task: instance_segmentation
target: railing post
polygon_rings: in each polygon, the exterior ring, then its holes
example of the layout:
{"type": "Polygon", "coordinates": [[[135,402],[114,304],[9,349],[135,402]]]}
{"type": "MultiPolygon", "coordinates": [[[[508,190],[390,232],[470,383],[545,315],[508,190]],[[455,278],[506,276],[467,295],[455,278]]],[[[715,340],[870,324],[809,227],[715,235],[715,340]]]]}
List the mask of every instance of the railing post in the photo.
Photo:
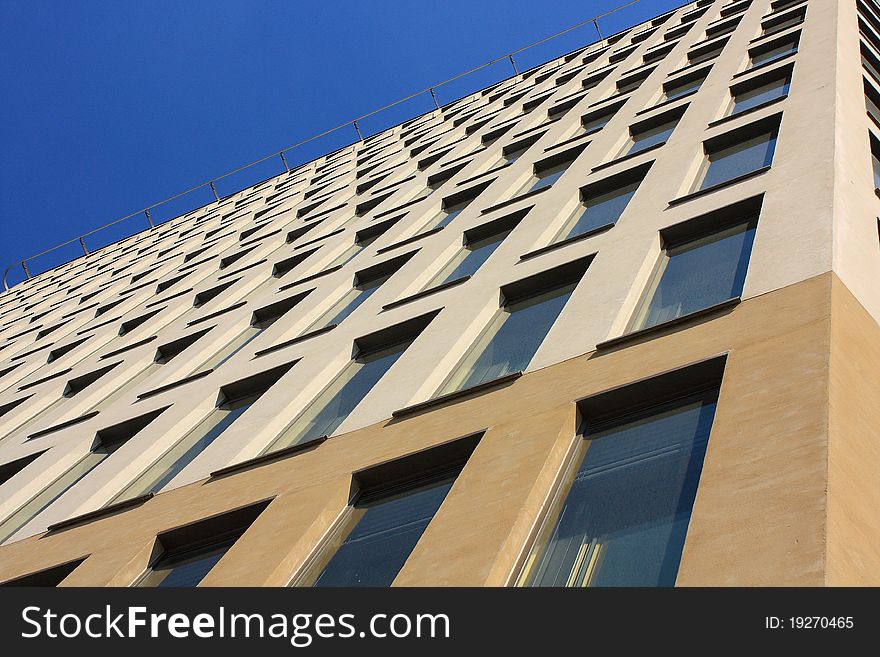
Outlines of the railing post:
{"type": "Polygon", "coordinates": [[[604,38],[602,34],[598,24],[597,19],[595,19],[592,21],[597,31],[600,40],[604,38]]]}
{"type": "Polygon", "coordinates": [[[220,199],[215,186],[214,181],[210,181],[209,184],[214,196],[216,201],[219,201],[220,199]]]}
{"type": "Polygon", "coordinates": [[[26,263],[27,262],[23,260],[21,263],[24,272],[26,277],[26,279],[30,279],[31,275],[27,267],[26,263]]]}
{"type": "Polygon", "coordinates": [[[433,86],[429,90],[432,98],[437,109],[440,109],[440,106],[436,97],[433,86]]]}
{"type": "Polygon", "coordinates": [[[359,128],[357,120],[354,120],[352,123],[355,130],[357,134],[359,141],[363,142],[364,140],[359,128]]]}
{"type": "Polygon", "coordinates": [[[80,237],[79,240],[78,240],[83,250],[85,255],[89,255],[89,252],[84,241],[84,237],[80,237]]]}
{"type": "Polygon", "coordinates": [[[284,153],[282,150],[279,154],[286,171],[288,173],[290,172],[290,168],[285,158],[284,153]]]}
{"type": "Polygon", "coordinates": [[[150,214],[149,209],[145,209],[144,212],[148,221],[150,228],[155,228],[155,226],[151,218],[150,214]]]}
{"type": "Polygon", "coordinates": [[[508,54],[508,58],[513,68],[515,74],[518,76],[519,72],[512,54],[508,54]]]}

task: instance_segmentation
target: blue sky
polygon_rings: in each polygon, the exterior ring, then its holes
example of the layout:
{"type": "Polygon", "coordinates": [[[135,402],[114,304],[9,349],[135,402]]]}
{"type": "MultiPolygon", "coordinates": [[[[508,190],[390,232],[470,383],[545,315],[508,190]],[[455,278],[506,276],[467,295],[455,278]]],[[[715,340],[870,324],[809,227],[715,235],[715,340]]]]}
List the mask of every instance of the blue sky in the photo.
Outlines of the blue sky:
{"type": "MultiPolygon", "coordinates": [[[[114,0],[0,0],[0,144],[0,268],[312,135],[617,6],[627,0],[421,0],[339,0],[317,3],[275,0],[114,0]]],[[[587,26],[516,57],[521,70],[595,40],[595,30],[587,26]]],[[[599,22],[607,35],[684,3],[679,0],[643,0],[599,22]]],[[[442,104],[510,75],[509,63],[501,63],[436,91],[442,104]]],[[[362,123],[367,135],[430,109],[430,97],[424,96],[362,123]]],[[[349,128],[289,154],[290,161],[305,161],[354,140],[349,128]]],[[[281,171],[281,162],[275,161],[218,183],[222,196],[281,171]]],[[[210,201],[210,191],[200,191],[153,214],[161,221],[210,201]]],[[[96,248],[146,226],[136,218],[87,241],[96,248]]],[[[76,256],[78,245],[32,263],[36,271],[76,256]]]]}

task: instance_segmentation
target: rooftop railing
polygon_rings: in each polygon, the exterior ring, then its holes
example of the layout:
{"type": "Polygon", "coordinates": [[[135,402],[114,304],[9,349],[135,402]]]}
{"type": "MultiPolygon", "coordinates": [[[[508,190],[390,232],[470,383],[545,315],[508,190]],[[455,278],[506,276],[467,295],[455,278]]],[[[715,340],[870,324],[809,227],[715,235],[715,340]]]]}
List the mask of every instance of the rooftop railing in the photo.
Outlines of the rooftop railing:
{"type": "MultiPolygon", "coordinates": [[[[419,96],[429,94],[435,107],[431,112],[442,108],[435,94],[436,89],[503,61],[508,60],[512,67],[515,76],[520,74],[514,56],[524,52],[586,26],[594,26],[600,41],[604,39],[599,26],[599,20],[640,2],[640,0],[631,0],[614,8],[571,26],[535,42],[504,54],[489,61],[362,115],[234,169],[125,216],[104,224],[78,236],[11,264],[5,269],[2,279],[4,291],[9,291],[8,277],[12,269],[21,266],[26,281],[34,276],[28,266],[29,262],[69,245],[79,243],[84,255],[89,254],[86,238],[128,220],[138,217],[147,222],[149,228],[156,227],[150,211],[198,190],[210,188],[215,200],[222,200],[215,183],[228,177],[278,157],[284,169],[275,175],[292,171],[285,154],[304,145],[345,128],[353,128],[359,141],[365,140],[359,125],[362,121],[419,96]]],[[[680,6],[688,6],[690,2],[680,6]]]]}

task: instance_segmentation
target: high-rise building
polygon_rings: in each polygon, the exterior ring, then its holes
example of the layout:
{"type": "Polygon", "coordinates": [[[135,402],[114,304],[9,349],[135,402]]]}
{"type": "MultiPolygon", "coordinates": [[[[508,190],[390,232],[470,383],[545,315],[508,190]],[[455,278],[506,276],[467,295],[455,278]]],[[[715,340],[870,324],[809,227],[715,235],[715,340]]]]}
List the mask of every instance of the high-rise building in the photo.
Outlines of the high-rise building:
{"type": "Polygon", "coordinates": [[[597,42],[206,206],[25,281],[0,299],[0,582],[113,586],[260,585],[592,586],[597,585],[877,585],[880,581],[880,76],[880,5],[874,0],[700,0],[597,42]]]}

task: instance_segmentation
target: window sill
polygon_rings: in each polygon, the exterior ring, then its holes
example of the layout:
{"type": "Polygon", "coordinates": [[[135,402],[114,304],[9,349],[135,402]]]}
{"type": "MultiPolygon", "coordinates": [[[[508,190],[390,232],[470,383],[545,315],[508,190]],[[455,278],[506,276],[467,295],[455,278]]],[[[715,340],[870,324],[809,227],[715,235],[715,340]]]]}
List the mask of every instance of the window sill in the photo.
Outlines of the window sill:
{"type": "Polygon", "coordinates": [[[422,232],[410,237],[385,247],[383,247],[377,250],[376,255],[380,255],[398,248],[412,243],[435,234],[443,230],[446,227],[441,225],[427,231],[422,232]]]}
{"type": "Polygon", "coordinates": [[[262,350],[255,352],[255,357],[260,357],[313,338],[333,330],[339,324],[333,323],[319,329],[314,330],[297,337],[272,346],[262,350]]]}
{"type": "Polygon", "coordinates": [[[501,202],[481,210],[481,214],[488,214],[495,211],[533,197],[545,192],[553,187],[553,185],[549,185],[539,189],[531,191],[501,202]]]}
{"type": "Polygon", "coordinates": [[[138,401],[139,401],[152,397],[210,375],[215,370],[209,369],[204,371],[196,373],[173,382],[143,393],[137,396],[138,401]]]}
{"type": "Polygon", "coordinates": [[[576,143],[581,140],[590,137],[593,133],[599,131],[597,130],[588,133],[584,133],[576,135],[572,137],[561,142],[555,144],[544,149],[545,153],[576,143]]]}
{"type": "Polygon", "coordinates": [[[246,305],[248,301],[242,301],[222,309],[214,312],[197,319],[187,322],[187,326],[190,327],[204,322],[233,311],[246,305]]]}
{"type": "Polygon", "coordinates": [[[631,153],[617,158],[613,160],[600,164],[592,168],[590,172],[597,172],[611,167],[619,163],[628,161],[634,159],[643,154],[655,151],[665,145],[666,142],[664,141],[639,151],[635,153],[631,153]]]}
{"type": "Polygon", "coordinates": [[[221,477],[232,474],[286,458],[290,456],[309,451],[318,447],[329,438],[325,435],[306,442],[293,445],[286,448],[263,454],[245,461],[228,466],[212,472],[209,475],[209,480],[214,480],[221,477]]]}
{"type": "Polygon", "coordinates": [[[798,24],[773,32],[763,34],[753,39],[748,42],[750,46],[763,41],[783,36],[789,36],[796,32],[799,32],[803,26],[803,22],[798,24]]]}
{"type": "Polygon", "coordinates": [[[121,512],[141,505],[150,500],[155,495],[152,493],[148,493],[143,495],[115,503],[90,512],[85,513],[53,524],[47,527],[47,533],[56,533],[77,526],[88,523],[107,516],[114,515],[121,512]]]}
{"type": "Polygon", "coordinates": [[[519,260],[524,261],[564,247],[572,243],[582,241],[594,236],[605,232],[614,227],[615,223],[609,223],[579,234],[550,244],[526,253],[520,256],[519,260]]]}
{"type": "Polygon", "coordinates": [[[672,200],[668,202],[669,207],[676,206],[689,201],[715,192],[759,176],[770,170],[772,166],[766,166],[717,184],[707,188],[699,190],[672,200]]]}
{"type": "Polygon", "coordinates": [[[734,114],[729,115],[708,123],[707,127],[712,128],[734,120],[740,117],[752,114],[781,102],[788,98],[788,94],[783,95],[734,114]]]}
{"type": "Polygon", "coordinates": [[[392,419],[402,419],[420,413],[438,406],[444,405],[482,394],[488,391],[505,386],[523,375],[521,370],[507,375],[482,383],[437,397],[392,412],[392,419]]]}
{"type": "Polygon", "coordinates": [[[278,289],[279,292],[287,290],[304,283],[309,282],[322,277],[333,273],[342,269],[342,265],[337,265],[337,266],[325,269],[317,273],[297,280],[283,286],[278,289]]]}
{"type": "Polygon", "coordinates": [[[62,422],[31,434],[26,438],[25,442],[28,442],[81,423],[90,420],[99,414],[99,411],[93,411],[91,412],[73,419],[62,422]]]}
{"type": "Polygon", "coordinates": [[[498,172],[512,165],[515,162],[506,162],[484,172],[468,178],[455,184],[457,186],[461,186],[477,180],[484,176],[490,175],[490,174],[498,172]]]}
{"type": "Polygon", "coordinates": [[[434,294],[449,288],[455,287],[462,284],[470,279],[471,275],[466,275],[421,291],[416,293],[389,303],[382,306],[382,311],[390,310],[417,300],[434,294]]]}
{"type": "Polygon", "coordinates": [[[731,79],[733,80],[737,80],[757,71],[762,71],[775,65],[782,63],[787,63],[797,55],[798,51],[796,49],[795,51],[775,59],[772,59],[734,74],[731,79]]]}
{"type": "Polygon", "coordinates": [[[629,345],[631,343],[640,341],[645,338],[651,338],[670,329],[689,324],[695,320],[706,318],[737,306],[741,301],[741,297],[734,297],[725,301],[644,329],[637,330],[600,343],[596,345],[596,351],[605,351],[629,345]]]}

